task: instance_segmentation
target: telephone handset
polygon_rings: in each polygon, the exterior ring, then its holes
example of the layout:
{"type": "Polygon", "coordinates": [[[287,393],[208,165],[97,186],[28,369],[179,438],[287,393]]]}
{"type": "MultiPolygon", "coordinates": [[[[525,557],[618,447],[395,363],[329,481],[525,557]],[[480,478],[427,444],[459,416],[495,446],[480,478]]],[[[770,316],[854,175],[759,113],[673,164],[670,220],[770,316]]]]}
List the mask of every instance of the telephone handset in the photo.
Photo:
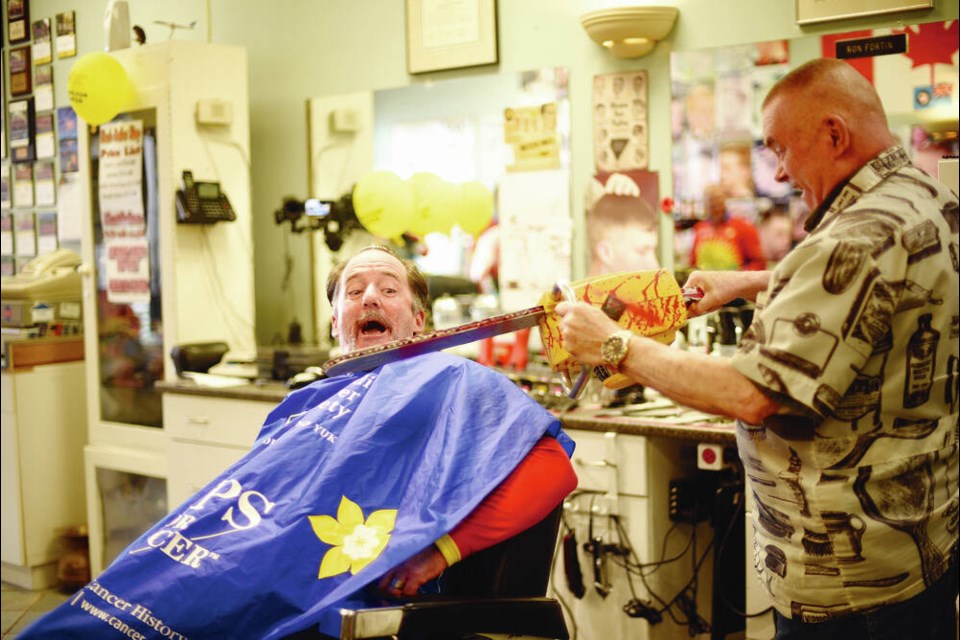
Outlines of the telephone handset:
{"type": "Polygon", "coordinates": [[[182,175],[182,188],[176,192],[176,199],[178,222],[206,224],[222,221],[234,221],[237,217],[227,197],[221,190],[218,182],[195,182],[191,171],[185,170],[182,175]]]}
{"type": "Polygon", "coordinates": [[[39,256],[33,259],[24,266],[20,273],[31,275],[38,275],[54,273],[62,269],[67,270],[75,270],[82,262],[81,257],[75,252],[69,249],[61,248],[39,256]]]}
{"type": "Polygon", "coordinates": [[[82,290],[82,276],[77,270],[82,261],[80,256],[72,250],[61,248],[37,257],[26,264],[20,272],[13,276],[2,277],[3,299],[23,299],[39,297],[56,298],[79,298],[82,290]]]}

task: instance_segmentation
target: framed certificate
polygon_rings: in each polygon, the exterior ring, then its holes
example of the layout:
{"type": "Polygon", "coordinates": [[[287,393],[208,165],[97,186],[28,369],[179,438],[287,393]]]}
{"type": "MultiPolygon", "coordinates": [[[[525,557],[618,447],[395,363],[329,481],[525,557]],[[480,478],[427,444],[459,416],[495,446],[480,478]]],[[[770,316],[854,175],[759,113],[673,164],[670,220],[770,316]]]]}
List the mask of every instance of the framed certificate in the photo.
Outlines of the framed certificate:
{"type": "Polygon", "coordinates": [[[29,41],[30,37],[29,0],[3,0],[6,4],[6,10],[8,34],[8,40],[10,44],[29,41]]]}
{"type": "Polygon", "coordinates": [[[852,18],[910,10],[931,9],[934,5],[934,0],[796,0],[796,20],[798,24],[808,24],[848,18],[852,18]]]}
{"type": "Polygon", "coordinates": [[[496,0],[406,0],[407,52],[408,73],[414,74],[440,70],[498,63],[497,13],[496,0]]]}
{"type": "Polygon", "coordinates": [[[10,49],[9,59],[10,69],[10,92],[12,96],[18,96],[30,94],[32,90],[32,80],[31,49],[29,45],[10,49]]]}

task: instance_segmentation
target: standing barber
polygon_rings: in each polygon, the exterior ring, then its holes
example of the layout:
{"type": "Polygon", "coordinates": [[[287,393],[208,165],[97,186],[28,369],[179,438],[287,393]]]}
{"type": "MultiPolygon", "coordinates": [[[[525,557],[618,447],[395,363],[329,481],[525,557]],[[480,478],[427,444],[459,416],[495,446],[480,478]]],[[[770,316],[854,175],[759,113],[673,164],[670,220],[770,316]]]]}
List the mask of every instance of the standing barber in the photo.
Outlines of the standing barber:
{"type": "Polygon", "coordinates": [[[956,638],[958,508],[958,197],[914,166],[890,132],[879,97],[871,84],[845,62],[821,58],[797,68],[775,85],[762,104],[765,144],[778,156],[777,179],[801,190],[812,213],[806,226],[809,234],[772,272],[694,272],[687,283],[703,288],[704,299],[690,308],[693,315],[707,313],[738,297],[757,300],[757,313],[735,356],[728,360],[677,350],[642,337],[624,333],[599,310],[581,303],[557,305],[565,346],[581,363],[609,365],[686,406],[737,418],[738,449],[757,504],[753,518],[756,569],[774,602],[778,638],[956,638]]]}

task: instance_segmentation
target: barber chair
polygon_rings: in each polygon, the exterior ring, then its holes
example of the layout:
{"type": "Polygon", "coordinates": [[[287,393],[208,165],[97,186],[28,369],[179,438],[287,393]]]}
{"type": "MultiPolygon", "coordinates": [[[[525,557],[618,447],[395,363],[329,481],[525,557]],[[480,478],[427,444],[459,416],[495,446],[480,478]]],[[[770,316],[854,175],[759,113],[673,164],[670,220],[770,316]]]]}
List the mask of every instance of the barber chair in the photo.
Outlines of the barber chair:
{"type": "MultiPolygon", "coordinates": [[[[511,538],[471,556],[446,570],[441,578],[442,594],[423,596],[394,605],[358,609],[341,609],[341,640],[357,640],[375,638],[395,638],[399,640],[427,640],[481,638],[487,633],[566,640],[569,636],[558,600],[546,597],[562,509],[562,504],[539,523],[511,538]]],[[[322,636],[300,633],[287,640],[303,640],[322,636]]]]}

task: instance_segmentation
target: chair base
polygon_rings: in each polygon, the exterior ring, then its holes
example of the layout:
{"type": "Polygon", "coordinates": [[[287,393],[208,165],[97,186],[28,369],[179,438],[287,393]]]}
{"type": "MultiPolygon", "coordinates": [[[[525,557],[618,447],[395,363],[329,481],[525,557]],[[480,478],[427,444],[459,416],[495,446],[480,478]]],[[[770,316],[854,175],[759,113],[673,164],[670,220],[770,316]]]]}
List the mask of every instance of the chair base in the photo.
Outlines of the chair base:
{"type": "Polygon", "coordinates": [[[559,603],[551,597],[524,598],[454,599],[419,600],[392,607],[351,610],[341,609],[341,640],[358,640],[370,638],[395,637],[402,640],[435,640],[461,637],[468,638],[475,634],[503,634],[532,636],[557,640],[568,640],[569,636],[559,603]]]}

